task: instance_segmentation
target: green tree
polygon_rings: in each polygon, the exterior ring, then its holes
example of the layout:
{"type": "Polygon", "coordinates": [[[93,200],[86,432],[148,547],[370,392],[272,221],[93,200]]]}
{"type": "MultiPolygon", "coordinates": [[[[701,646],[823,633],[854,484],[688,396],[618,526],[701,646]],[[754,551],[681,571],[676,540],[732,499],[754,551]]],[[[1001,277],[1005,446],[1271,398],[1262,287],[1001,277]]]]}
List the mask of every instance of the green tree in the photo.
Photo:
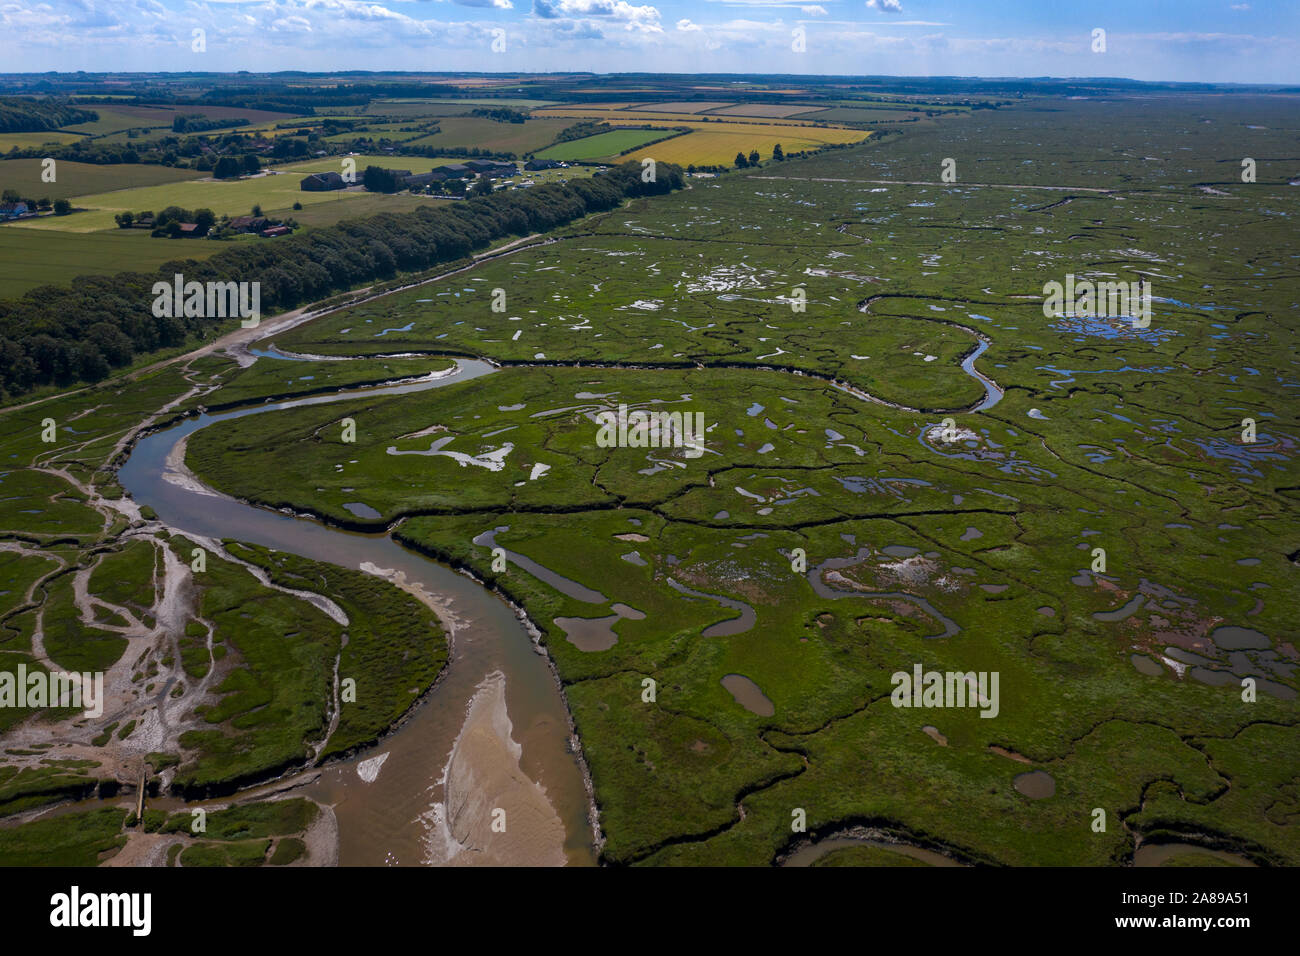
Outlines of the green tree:
{"type": "Polygon", "coordinates": [[[490,195],[493,191],[493,186],[490,178],[485,174],[478,177],[470,191],[470,195],[474,197],[490,195]]]}
{"type": "Polygon", "coordinates": [[[377,166],[371,165],[366,168],[362,178],[363,185],[368,192],[393,193],[397,191],[398,185],[396,178],[390,170],[377,166]]]}
{"type": "Polygon", "coordinates": [[[53,206],[55,215],[60,216],[66,215],[70,213],[72,208],[69,200],[61,198],[54,201],[53,206]]]}
{"type": "Polygon", "coordinates": [[[780,143],[774,145],[773,154],[773,160],[780,162],[785,159],[782,147],[780,143]]]}
{"type": "Polygon", "coordinates": [[[750,152],[748,160],[750,166],[755,167],[759,166],[760,162],[760,157],[758,151],[755,149],[750,152]]]}
{"type": "Polygon", "coordinates": [[[210,230],[214,224],[216,219],[215,215],[211,209],[203,208],[196,210],[194,214],[194,221],[197,227],[196,234],[201,235],[206,235],[210,230]]]}
{"type": "Polygon", "coordinates": [[[229,179],[238,177],[240,173],[240,165],[238,161],[232,157],[227,156],[223,156],[216,163],[213,169],[214,177],[218,179],[229,179]]]}
{"type": "Polygon", "coordinates": [[[749,164],[743,152],[738,152],[734,161],[736,168],[746,168],[749,164]]]}
{"type": "Polygon", "coordinates": [[[115,220],[118,226],[123,229],[130,228],[134,221],[134,215],[129,211],[125,211],[115,216],[115,220]]]}
{"type": "Polygon", "coordinates": [[[249,153],[243,156],[242,163],[243,171],[247,174],[257,173],[261,167],[259,159],[255,154],[249,153]]]}

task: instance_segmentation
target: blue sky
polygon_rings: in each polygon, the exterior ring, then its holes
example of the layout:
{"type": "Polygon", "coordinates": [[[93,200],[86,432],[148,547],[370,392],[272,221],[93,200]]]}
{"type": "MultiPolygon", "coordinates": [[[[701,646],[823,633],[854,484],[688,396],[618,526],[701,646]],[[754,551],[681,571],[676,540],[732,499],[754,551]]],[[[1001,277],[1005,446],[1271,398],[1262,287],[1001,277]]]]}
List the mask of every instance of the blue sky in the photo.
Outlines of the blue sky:
{"type": "Polygon", "coordinates": [[[1300,4],[1293,0],[871,0],[443,0],[0,0],[0,71],[381,70],[754,72],[974,76],[1117,76],[1151,80],[1300,83],[1300,4]],[[1093,51],[1093,29],[1105,30],[1106,52],[1093,51]],[[205,51],[192,50],[194,30],[204,30],[205,51]],[[803,30],[803,52],[796,51],[795,30],[803,30]]]}

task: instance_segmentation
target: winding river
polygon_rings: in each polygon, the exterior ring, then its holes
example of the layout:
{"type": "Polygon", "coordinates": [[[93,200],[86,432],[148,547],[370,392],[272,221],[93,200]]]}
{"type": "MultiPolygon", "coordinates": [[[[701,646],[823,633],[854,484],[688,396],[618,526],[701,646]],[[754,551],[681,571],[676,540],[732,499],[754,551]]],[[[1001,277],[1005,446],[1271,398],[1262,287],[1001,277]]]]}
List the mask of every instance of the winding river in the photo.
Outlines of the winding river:
{"type": "MultiPolygon", "coordinates": [[[[509,605],[474,580],[405,549],[384,534],[357,534],[238,501],[169,477],[168,459],[177,444],[199,429],[221,421],[303,405],[341,401],[361,395],[395,394],[439,387],[492,372],[487,362],[461,360],[454,375],[269,404],[190,419],[139,440],[118,477],[137,504],[151,506],[166,525],[189,534],[243,540],[354,569],[366,564],[400,573],[448,607],[454,626],[451,659],[436,687],[397,730],[351,760],[329,764],[301,792],[333,808],[339,827],[339,865],[411,865],[450,862],[460,846],[449,847],[444,825],[450,755],[469,726],[471,706],[498,696],[502,684],[510,737],[517,746],[502,751],[506,758],[516,757],[524,782],[512,766],[505,769],[506,784],[539,788],[562,825],[562,838],[557,828],[510,826],[489,863],[552,861],[594,865],[594,837],[584,772],[571,747],[567,709],[549,665],[509,605]]],[[[500,768],[480,768],[466,776],[484,786],[502,786],[500,768]]],[[[495,806],[498,794],[487,793],[486,806],[495,806]]]]}
{"type": "MultiPolygon", "coordinates": [[[[451,660],[435,687],[395,731],[354,757],[302,775],[302,793],[333,809],[338,829],[339,865],[413,865],[470,862],[595,864],[596,848],[588,783],[571,735],[567,708],[552,668],[510,606],[472,579],[405,549],[385,534],[360,534],[233,500],[183,474],[184,441],[196,431],[219,421],[378,394],[401,394],[462,382],[494,371],[487,361],[458,359],[453,374],[254,406],[186,420],[140,439],[119,471],[119,481],[139,505],[151,507],[167,526],[193,535],[241,540],[354,569],[382,569],[432,597],[452,630],[451,660]],[[482,829],[452,818],[478,818],[512,801],[523,806],[514,819],[525,819],[486,849],[468,831],[482,829]]],[[[1001,397],[1002,389],[973,365],[991,343],[977,331],[960,326],[980,342],[962,361],[962,370],[983,385],[986,397],[969,410],[990,409],[1001,397]]],[[[272,344],[270,351],[252,350],[255,360],[289,360],[307,357],[277,352],[272,344]]],[[[855,389],[847,389],[863,399],[908,410],[855,389]]]]}

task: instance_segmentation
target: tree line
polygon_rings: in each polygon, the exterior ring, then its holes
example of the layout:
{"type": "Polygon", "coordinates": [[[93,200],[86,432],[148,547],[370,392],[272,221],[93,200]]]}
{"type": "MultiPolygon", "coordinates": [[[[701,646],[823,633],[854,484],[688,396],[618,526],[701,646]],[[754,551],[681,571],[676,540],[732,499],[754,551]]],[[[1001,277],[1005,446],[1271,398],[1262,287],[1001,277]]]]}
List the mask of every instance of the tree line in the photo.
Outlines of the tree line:
{"type": "Polygon", "coordinates": [[[659,163],[655,182],[642,182],[640,164],[627,163],[592,178],[492,194],[467,202],[427,204],[407,213],[388,213],[342,222],[271,243],[238,244],[203,261],[178,260],[164,264],[156,273],[124,272],[112,275],[78,277],[70,287],[42,286],[15,300],[0,301],[0,401],[23,394],[37,387],[99,381],[144,354],[230,331],[230,320],[211,317],[157,317],[152,312],[153,284],[183,273],[186,282],[259,282],[263,314],[290,309],[371,282],[389,279],[401,272],[416,272],[459,259],[499,238],[549,230],[590,213],[616,208],[625,198],[669,193],[684,184],[681,168],[659,163]]]}
{"type": "Polygon", "coordinates": [[[51,97],[40,99],[13,97],[0,97],[0,132],[40,132],[57,129],[65,125],[97,121],[99,117],[97,112],[73,107],[67,100],[51,97]]]}

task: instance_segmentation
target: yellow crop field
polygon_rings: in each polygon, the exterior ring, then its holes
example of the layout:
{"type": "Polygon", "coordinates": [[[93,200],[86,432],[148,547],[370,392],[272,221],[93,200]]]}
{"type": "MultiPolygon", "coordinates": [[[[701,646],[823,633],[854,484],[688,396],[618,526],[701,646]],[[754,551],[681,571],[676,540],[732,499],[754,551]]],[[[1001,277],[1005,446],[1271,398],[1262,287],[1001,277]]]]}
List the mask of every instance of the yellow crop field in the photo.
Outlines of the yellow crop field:
{"type": "Polygon", "coordinates": [[[695,123],[691,133],[648,146],[627,155],[623,159],[653,158],[657,161],[687,165],[731,165],[737,152],[749,153],[757,148],[762,160],[770,160],[775,143],[780,143],[784,152],[790,153],[831,143],[849,143],[863,141],[871,135],[868,131],[833,128],[801,127],[796,128],[766,124],[741,127],[724,124],[695,123]]]}

